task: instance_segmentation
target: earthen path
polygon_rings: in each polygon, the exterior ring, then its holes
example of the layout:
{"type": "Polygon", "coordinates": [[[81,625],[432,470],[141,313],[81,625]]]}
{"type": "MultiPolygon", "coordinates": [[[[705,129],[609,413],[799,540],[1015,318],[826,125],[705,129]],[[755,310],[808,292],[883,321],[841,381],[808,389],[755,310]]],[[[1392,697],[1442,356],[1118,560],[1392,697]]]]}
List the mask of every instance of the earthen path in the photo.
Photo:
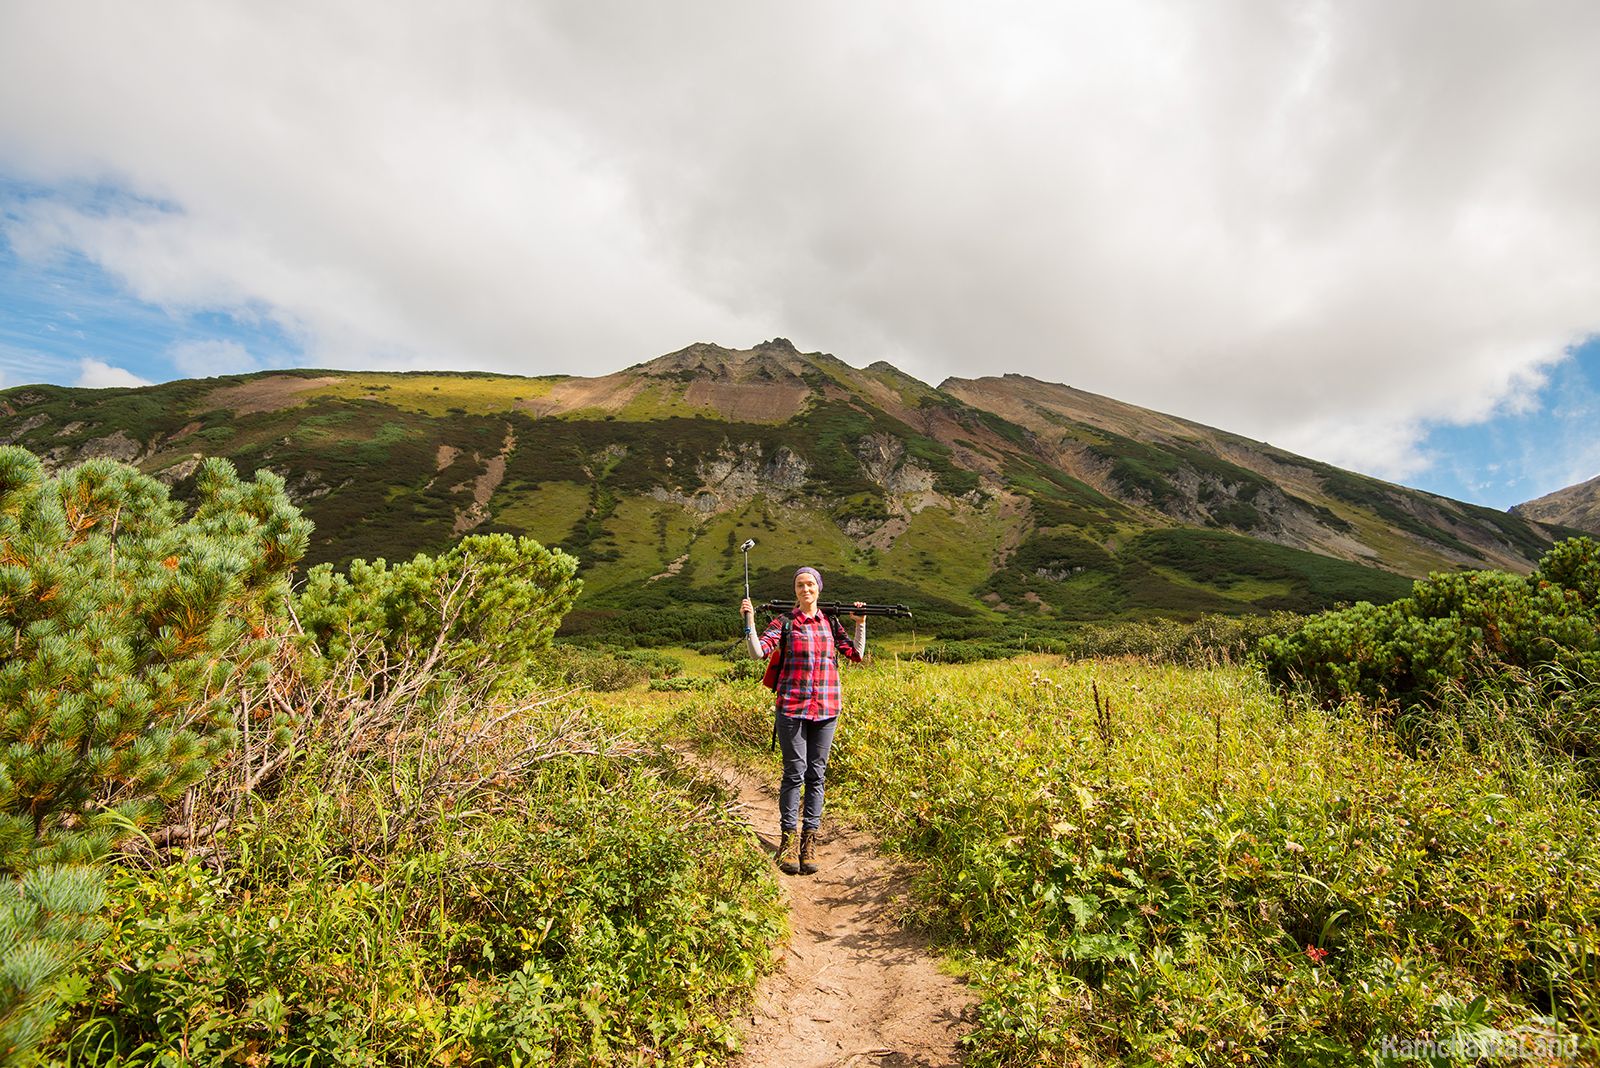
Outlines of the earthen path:
{"type": "MultiPolygon", "coordinates": [[[[902,928],[893,913],[906,888],[906,875],[879,853],[871,837],[836,827],[825,839],[815,876],[777,875],[789,896],[791,935],[779,969],[762,983],[747,1023],[744,1052],[733,1063],[742,1068],[954,1068],[962,1063],[956,1041],[969,1027],[973,997],[963,984],[942,970],[927,941],[902,928]]],[[[773,788],[740,770],[696,756],[695,762],[724,781],[735,794],[748,821],[769,854],[775,852],[779,835],[773,788]]]]}

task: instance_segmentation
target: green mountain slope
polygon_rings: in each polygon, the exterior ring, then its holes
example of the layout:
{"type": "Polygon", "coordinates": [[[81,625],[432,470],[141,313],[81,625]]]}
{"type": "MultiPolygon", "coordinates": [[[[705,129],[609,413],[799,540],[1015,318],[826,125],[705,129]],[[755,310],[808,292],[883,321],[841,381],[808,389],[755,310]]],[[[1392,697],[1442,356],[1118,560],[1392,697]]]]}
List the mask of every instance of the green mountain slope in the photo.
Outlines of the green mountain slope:
{"type": "Polygon", "coordinates": [[[317,527],[310,562],[436,551],[467,532],[520,532],[577,554],[587,584],[575,625],[669,632],[689,616],[724,630],[723,614],[743,590],[739,541],[758,539],[751,561],[758,596],[783,596],[794,564],[813,561],[828,575],[827,594],[911,601],[941,617],[1055,620],[1316,608],[1347,600],[1393,598],[1429,569],[1492,565],[1526,570],[1552,539],[1540,524],[1366,478],[1182,420],[1028,378],[952,380],[937,390],[881,363],[862,369],[776,340],[741,351],[702,343],[601,378],[292,370],[106,391],[30,385],[0,392],[0,440],[26,445],[57,467],[97,454],[129,461],[184,490],[201,455],[224,455],[243,469],[275,469],[317,527]]]}

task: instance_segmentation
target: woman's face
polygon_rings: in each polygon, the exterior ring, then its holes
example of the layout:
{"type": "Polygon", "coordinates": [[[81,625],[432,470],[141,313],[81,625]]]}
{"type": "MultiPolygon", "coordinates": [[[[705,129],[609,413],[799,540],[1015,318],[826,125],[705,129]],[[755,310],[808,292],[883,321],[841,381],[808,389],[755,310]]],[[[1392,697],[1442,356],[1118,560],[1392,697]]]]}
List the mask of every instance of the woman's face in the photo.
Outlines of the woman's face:
{"type": "Polygon", "coordinates": [[[796,604],[804,612],[809,615],[814,611],[819,592],[819,588],[815,577],[808,573],[796,575],[794,587],[796,604]]]}

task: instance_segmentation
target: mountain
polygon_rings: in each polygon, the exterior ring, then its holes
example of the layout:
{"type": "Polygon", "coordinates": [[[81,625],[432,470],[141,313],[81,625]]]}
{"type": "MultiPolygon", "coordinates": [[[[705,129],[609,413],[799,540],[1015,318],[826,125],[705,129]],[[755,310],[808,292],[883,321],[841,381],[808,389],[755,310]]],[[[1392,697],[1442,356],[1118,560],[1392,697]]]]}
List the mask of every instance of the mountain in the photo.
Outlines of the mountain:
{"type": "Polygon", "coordinates": [[[940,390],[1032,431],[1057,467],[1121,500],[1153,509],[1170,519],[1187,524],[1228,528],[1278,543],[1411,574],[1446,566],[1490,566],[1524,571],[1549,543],[1549,534],[1505,513],[1361,476],[1233,434],[1065,386],[1014,374],[998,378],[946,380],[940,390]]]}
{"type": "Polygon", "coordinates": [[[1591,535],[1600,535],[1600,476],[1585,482],[1558,490],[1544,496],[1512,507],[1512,513],[1525,519],[1543,524],[1558,525],[1591,535]]]}
{"type": "Polygon", "coordinates": [[[861,369],[777,339],[741,351],[700,343],[600,378],[295,370],[100,391],[29,385],[0,392],[0,441],[23,444],[57,467],[94,455],[132,462],[185,492],[202,455],[223,455],[244,470],[275,469],[317,528],[309,562],[434,552],[467,532],[512,531],[576,553],[587,585],[576,624],[667,630],[696,603],[720,619],[742,591],[741,540],[757,538],[750,560],[757,597],[784,596],[795,563],[818,563],[832,595],[914,602],[944,620],[1049,622],[1147,615],[1315,609],[1344,600],[1393,598],[1424,572],[1469,565],[1528,569],[1555,536],[1539,523],[1360,476],[1215,429],[1062,386],[1013,375],[925,384],[882,362],[861,369]]]}

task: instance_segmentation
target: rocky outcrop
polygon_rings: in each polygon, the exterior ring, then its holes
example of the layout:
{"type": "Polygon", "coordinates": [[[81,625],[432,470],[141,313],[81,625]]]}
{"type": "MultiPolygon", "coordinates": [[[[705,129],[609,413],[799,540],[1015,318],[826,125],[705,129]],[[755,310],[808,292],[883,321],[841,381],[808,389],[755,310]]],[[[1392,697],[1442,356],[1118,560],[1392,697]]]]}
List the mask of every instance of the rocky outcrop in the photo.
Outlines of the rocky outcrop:
{"type": "Polygon", "coordinates": [[[23,420],[14,426],[0,438],[0,444],[15,444],[33,430],[42,426],[49,420],[45,414],[36,414],[23,420]]]}
{"type": "Polygon", "coordinates": [[[722,450],[697,462],[695,470],[699,485],[689,491],[656,487],[650,492],[653,499],[678,504],[702,516],[715,514],[733,509],[760,495],[787,498],[801,493],[807,484],[809,467],[802,457],[786,447],[780,447],[768,458],[760,445],[746,444],[722,450]]]}
{"type": "Polygon", "coordinates": [[[857,456],[868,479],[883,489],[886,495],[893,497],[921,496],[932,493],[935,479],[933,473],[905,457],[905,445],[900,439],[887,434],[871,434],[861,439],[857,448],[857,456]]]}
{"type": "MultiPolygon", "coordinates": [[[[137,466],[156,451],[120,429],[111,434],[72,444],[63,444],[35,450],[47,472],[54,473],[91,459],[105,458],[137,466]]],[[[66,436],[81,429],[82,424],[70,424],[57,433],[57,437],[66,436]]]]}
{"type": "Polygon", "coordinates": [[[200,465],[203,459],[202,454],[196,453],[188,457],[170,465],[155,473],[155,477],[160,481],[170,486],[183,481],[193,475],[200,465]]]}
{"type": "MultiPolygon", "coordinates": [[[[457,511],[452,531],[457,537],[479,526],[489,518],[490,512],[489,505],[495,491],[503,481],[508,460],[516,446],[515,434],[508,423],[501,450],[495,456],[485,459],[474,451],[473,461],[481,466],[481,470],[470,483],[462,483],[452,487],[452,492],[463,492],[470,488],[473,500],[466,507],[457,511]]],[[[443,453],[435,459],[436,465],[443,453]]]]}
{"type": "Polygon", "coordinates": [[[316,471],[308,471],[286,483],[285,490],[291,501],[299,505],[325,496],[348,485],[348,481],[335,485],[325,481],[316,471]]]}

